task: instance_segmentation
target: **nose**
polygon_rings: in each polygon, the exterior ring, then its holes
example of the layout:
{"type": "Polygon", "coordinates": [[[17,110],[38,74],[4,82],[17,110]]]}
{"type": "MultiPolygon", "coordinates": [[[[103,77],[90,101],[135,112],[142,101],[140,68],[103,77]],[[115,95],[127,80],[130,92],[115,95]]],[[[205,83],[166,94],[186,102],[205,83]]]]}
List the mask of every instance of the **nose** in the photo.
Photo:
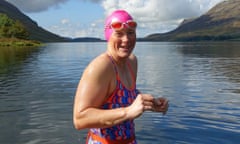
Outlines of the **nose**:
{"type": "Polygon", "coordinates": [[[129,37],[128,33],[125,33],[122,37],[122,41],[126,42],[129,41],[129,37]]]}

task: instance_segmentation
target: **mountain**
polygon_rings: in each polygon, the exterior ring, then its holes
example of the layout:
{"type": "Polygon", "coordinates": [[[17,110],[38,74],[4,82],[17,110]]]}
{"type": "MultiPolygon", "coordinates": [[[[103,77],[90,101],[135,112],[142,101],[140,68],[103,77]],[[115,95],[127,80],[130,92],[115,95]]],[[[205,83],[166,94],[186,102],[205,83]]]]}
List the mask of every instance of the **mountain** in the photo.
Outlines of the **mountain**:
{"type": "Polygon", "coordinates": [[[67,39],[52,33],[38,26],[39,25],[27,16],[21,12],[21,11],[11,4],[4,0],[0,0],[0,13],[4,13],[5,14],[10,18],[15,20],[19,20],[26,28],[30,35],[30,39],[33,40],[37,40],[43,42],[54,42],[67,41],[67,39]]]}
{"type": "Polygon", "coordinates": [[[240,40],[240,0],[225,0],[215,6],[206,13],[201,16],[197,18],[185,20],[174,30],[166,33],[160,34],[161,33],[152,34],[144,38],[143,40],[152,41],[207,41],[211,40],[211,41],[234,40],[240,40]]]}
{"type": "Polygon", "coordinates": [[[69,40],[72,42],[103,42],[106,40],[102,40],[99,38],[86,37],[82,37],[80,38],[76,38],[69,40]]]}

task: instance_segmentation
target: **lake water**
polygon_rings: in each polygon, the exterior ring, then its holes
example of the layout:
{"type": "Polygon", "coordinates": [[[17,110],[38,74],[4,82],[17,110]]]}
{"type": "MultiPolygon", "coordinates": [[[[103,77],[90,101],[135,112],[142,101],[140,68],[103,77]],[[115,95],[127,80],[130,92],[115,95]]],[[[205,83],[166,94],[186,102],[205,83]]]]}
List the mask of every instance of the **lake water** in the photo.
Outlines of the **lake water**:
{"type": "MultiPolygon", "coordinates": [[[[139,144],[237,144],[240,140],[240,43],[236,42],[194,43],[138,42],[134,53],[138,56],[139,66],[137,85],[138,89],[146,93],[150,93],[157,97],[162,96],[167,97],[170,101],[170,105],[168,113],[164,116],[158,113],[146,112],[139,118],[135,120],[136,126],[136,134],[139,144]]],[[[105,51],[106,43],[50,43],[43,47],[35,49],[25,48],[20,49],[8,48],[0,48],[0,144],[84,144],[87,130],[78,131],[73,128],[72,119],[72,107],[75,91],[80,77],[85,67],[92,58],[105,51]]]]}

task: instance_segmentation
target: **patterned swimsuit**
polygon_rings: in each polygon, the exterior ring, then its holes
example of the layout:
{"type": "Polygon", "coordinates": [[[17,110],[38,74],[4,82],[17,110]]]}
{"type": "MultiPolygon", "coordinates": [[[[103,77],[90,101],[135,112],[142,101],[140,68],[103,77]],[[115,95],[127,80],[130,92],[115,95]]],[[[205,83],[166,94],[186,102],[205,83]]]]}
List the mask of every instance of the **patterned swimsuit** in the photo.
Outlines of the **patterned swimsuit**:
{"type": "MultiPolygon", "coordinates": [[[[133,120],[129,120],[122,123],[109,128],[93,128],[89,130],[88,136],[86,144],[121,144],[137,144],[136,140],[135,139],[135,133],[134,124],[133,120]]],[[[113,63],[116,74],[116,82],[117,84],[116,88],[113,93],[101,107],[103,109],[111,109],[130,106],[135,99],[138,93],[137,88],[136,90],[136,86],[134,83],[129,89],[125,87],[123,83],[121,82],[117,69],[116,65],[113,60],[111,56],[109,56],[112,63],[113,63]]],[[[131,73],[132,78],[134,81],[134,75],[130,65],[128,62],[128,67],[131,73]]]]}

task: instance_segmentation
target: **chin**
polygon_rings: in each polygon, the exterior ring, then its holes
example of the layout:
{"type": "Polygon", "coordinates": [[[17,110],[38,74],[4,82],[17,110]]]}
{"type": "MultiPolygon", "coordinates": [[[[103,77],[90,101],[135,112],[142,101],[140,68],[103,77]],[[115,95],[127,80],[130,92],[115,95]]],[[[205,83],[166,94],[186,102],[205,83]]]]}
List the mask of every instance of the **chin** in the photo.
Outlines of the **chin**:
{"type": "Polygon", "coordinates": [[[128,58],[129,57],[131,53],[122,53],[122,51],[120,55],[119,53],[119,57],[124,58],[128,58]]]}

